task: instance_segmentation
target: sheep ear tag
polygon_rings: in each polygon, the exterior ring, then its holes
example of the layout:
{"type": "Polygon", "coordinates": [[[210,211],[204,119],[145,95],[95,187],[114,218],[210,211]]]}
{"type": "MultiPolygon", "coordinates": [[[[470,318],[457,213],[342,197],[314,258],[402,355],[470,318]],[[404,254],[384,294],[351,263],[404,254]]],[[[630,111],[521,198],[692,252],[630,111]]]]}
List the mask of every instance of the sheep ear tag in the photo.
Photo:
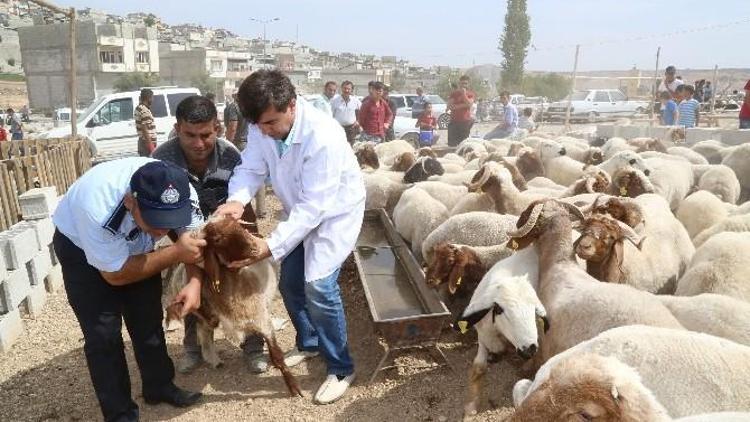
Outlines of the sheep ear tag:
{"type": "Polygon", "coordinates": [[[512,238],[510,244],[511,249],[516,250],[518,249],[519,245],[515,238],[512,238]]]}
{"type": "Polygon", "coordinates": [[[627,187],[623,186],[621,186],[619,192],[621,196],[626,196],[628,195],[628,191],[627,187]]]}
{"type": "Polygon", "coordinates": [[[468,330],[468,322],[463,320],[457,322],[457,324],[461,333],[461,334],[465,334],[468,330]]]}
{"type": "Polygon", "coordinates": [[[464,316],[454,324],[454,328],[456,328],[463,334],[467,332],[469,328],[473,327],[477,323],[489,312],[493,309],[491,308],[486,308],[472,313],[464,316]]]}

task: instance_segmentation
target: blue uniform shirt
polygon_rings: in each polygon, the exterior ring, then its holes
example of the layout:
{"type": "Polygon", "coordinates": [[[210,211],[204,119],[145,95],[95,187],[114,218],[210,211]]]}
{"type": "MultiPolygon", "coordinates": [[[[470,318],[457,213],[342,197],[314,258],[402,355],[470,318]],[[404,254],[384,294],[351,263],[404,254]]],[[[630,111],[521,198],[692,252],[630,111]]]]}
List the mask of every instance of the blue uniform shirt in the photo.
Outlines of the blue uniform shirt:
{"type": "MultiPolygon", "coordinates": [[[[144,157],[134,157],[106,162],[93,167],[73,184],[58,205],[54,213],[53,222],[58,230],[84,251],[88,263],[101,271],[115,272],[120,270],[130,256],[153,252],[155,239],[139,229],[130,213],[125,207],[123,200],[126,193],[130,191],[130,181],[133,174],[142,166],[149,162],[157,160],[144,157]]],[[[203,222],[196,191],[191,184],[190,193],[193,215],[189,228],[198,228],[203,222]]]]}

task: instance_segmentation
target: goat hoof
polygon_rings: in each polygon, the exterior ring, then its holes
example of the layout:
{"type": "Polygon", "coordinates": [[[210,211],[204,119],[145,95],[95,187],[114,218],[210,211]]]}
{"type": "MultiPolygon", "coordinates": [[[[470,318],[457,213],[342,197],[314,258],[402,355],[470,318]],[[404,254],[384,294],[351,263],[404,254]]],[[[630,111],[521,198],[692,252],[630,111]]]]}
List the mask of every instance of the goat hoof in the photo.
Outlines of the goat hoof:
{"type": "Polygon", "coordinates": [[[206,361],[208,365],[212,367],[214,369],[216,369],[223,366],[223,361],[219,359],[214,359],[216,360],[208,360],[206,361]]]}
{"type": "Polygon", "coordinates": [[[469,403],[465,405],[464,410],[464,419],[468,418],[469,417],[477,415],[478,412],[476,403],[469,403]]]}

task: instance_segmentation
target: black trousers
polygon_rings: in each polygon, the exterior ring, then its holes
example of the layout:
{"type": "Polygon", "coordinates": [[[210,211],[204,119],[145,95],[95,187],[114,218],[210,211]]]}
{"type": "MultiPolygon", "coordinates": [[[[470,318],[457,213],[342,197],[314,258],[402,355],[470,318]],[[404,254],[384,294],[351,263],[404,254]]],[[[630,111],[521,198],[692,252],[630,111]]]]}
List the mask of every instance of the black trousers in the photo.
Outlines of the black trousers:
{"type": "Polygon", "coordinates": [[[139,282],[123,286],[113,286],[107,283],[96,268],[88,264],[83,250],[74,245],[65,235],[56,230],[53,242],[56,253],[62,268],[64,283],[69,302],[79,322],[85,341],[84,350],[91,379],[103,414],[106,421],[123,421],[138,420],[138,407],[131,397],[131,388],[121,332],[123,318],[127,327],[142,380],[142,392],[144,397],[153,396],[171,384],[174,377],[174,366],[167,352],[165,338],[162,327],[161,280],[159,274],[139,282]]]}
{"type": "Polygon", "coordinates": [[[470,132],[473,125],[474,121],[470,120],[465,122],[457,122],[451,121],[448,125],[448,146],[457,146],[461,142],[470,136],[470,132]]]}
{"type": "Polygon", "coordinates": [[[346,126],[342,126],[345,132],[347,139],[347,141],[351,144],[349,145],[353,145],[355,139],[358,134],[359,130],[356,128],[354,124],[346,126]]]}

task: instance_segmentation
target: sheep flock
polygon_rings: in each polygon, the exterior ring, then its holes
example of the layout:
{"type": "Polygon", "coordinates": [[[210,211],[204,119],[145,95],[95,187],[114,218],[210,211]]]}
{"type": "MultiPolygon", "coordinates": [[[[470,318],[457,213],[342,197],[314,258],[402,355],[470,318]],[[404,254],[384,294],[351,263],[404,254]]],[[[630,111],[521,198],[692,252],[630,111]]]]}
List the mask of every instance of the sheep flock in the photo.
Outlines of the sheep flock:
{"type": "Polygon", "coordinates": [[[520,139],[467,139],[446,155],[429,148],[416,149],[402,139],[376,145],[364,143],[354,145],[367,190],[366,208],[384,208],[424,271],[426,284],[437,292],[453,316],[453,327],[469,343],[477,342],[469,373],[463,415],[469,417],[489,408],[482,381],[492,361],[512,353],[521,357],[523,378],[513,387],[514,421],[750,421],[750,393],[750,161],[750,144],[729,146],[717,141],[705,141],[689,146],[679,140],[643,138],[586,140],[537,132],[520,139]]]}

